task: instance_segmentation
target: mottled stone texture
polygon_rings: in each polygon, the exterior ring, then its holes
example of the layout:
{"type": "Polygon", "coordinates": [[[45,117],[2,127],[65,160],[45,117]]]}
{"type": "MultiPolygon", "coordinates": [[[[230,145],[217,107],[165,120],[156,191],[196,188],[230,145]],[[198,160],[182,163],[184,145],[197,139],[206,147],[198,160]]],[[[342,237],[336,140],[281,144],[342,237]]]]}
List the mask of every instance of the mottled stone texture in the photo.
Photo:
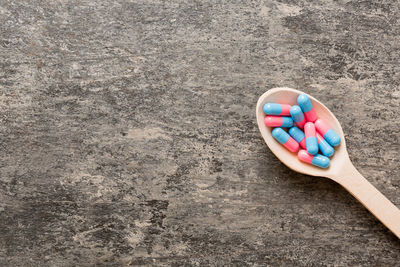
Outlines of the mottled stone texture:
{"type": "Polygon", "coordinates": [[[400,103],[400,5],[394,1],[300,1],[286,0],[254,1],[159,1],[155,0],[109,1],[24,1],[0,0],[0,266],[11,266],[252,266],[396,266],[400,259],[400,241],[340,186],[329,180],[294,173],[279,162],[269,150],[259,134],[255,118],[255,105],[259,96],[271,87],[286,86],[303,90],[324,102],[335,114],[343,125],[351,158],[361,173],[398,206],[400,206],[400,123],[399,119],[400,103]]]}

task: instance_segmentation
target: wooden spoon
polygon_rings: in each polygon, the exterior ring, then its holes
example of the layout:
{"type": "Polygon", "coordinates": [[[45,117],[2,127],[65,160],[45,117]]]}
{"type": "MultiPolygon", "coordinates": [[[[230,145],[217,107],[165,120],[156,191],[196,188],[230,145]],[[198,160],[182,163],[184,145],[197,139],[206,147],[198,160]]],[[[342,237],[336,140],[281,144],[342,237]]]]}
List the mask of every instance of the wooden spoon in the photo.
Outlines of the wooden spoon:
{"type": "Polygon", "coordinates": [[[334,115],[329,109],[316,99],[308,95],[319,118],[329,123],[341,138],[341,144],[335,148],[335,153],[332,157],[330,166],[326,169],[322,169],[299,161],[297,157],[297,153],[292,153],[273,138],[271,134],[272,128],[265,126],[263,108],[264,104],[269,102],[274,103],[288,104],[292,105],[297,104],[297,98],[299,94],[304,94],[303,92],[289,88],[274,88],[266,92],[259,98],[256,109],[257,120],[259,129],[266,143],[275,156],[288,167],[294,171],[313,176],[317,176],[330,178],[344,187],[348,191],[388,228],[400,239],[400,210],[358,172],[350,160],[347,150],[343,131],[339,122],[334,115]]]}

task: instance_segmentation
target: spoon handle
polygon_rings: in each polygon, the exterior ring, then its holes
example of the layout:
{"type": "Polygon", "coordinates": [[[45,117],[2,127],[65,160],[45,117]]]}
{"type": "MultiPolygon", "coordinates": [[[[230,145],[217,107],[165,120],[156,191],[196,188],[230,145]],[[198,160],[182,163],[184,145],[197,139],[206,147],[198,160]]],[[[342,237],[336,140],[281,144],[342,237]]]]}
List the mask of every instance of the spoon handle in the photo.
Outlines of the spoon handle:
{"type": "Polygon", "coordinates": [[[357,199],[361,203],[377,218],[400,239],[400,210],[367,180],[360,174],[350,161],[349,161],[335,180],[339,183],[357,199]]]}

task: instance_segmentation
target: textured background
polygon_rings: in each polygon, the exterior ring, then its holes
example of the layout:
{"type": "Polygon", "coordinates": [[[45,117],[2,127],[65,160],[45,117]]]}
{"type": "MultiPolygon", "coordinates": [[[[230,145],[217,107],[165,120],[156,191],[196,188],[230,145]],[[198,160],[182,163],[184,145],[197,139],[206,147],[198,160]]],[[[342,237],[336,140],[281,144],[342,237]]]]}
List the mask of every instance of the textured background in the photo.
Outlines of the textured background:
{"type": "Polygon", "coordinates": [[[400,241],[343,189],[332,181],[294,173],[278,161],[266,146],[259,133],[255,119],[255,107],[258,97],[268,89],[277,86],[286,86],[303,90],[324,102],[335,114],[343,125],[351,158],[361,173],[398,206],[400,206],[400,120],[400,52],[400,5],[393,1],[216,1],[159,1],[155,0],[111,1],[0,1],[0,266],[95,266],[155,265],[196,266],[212,265],[251,266],[395,266],[400,260],[400,241]]]}

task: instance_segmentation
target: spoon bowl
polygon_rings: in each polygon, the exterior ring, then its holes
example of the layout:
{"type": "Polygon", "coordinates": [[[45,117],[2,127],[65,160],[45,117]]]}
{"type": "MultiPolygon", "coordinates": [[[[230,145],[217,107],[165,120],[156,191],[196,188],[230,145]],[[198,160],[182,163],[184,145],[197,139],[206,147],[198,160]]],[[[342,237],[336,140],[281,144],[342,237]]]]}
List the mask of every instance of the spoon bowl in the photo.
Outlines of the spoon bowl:
{"type": "Polygon", "coordinates": [[[348,158],[348,154],[346,148],[345,140],[343,131],[339,122],[334,115],[326,106],[312,96],[308,95],[319,118],[320,118],[329,123],[331,126],[341,138],[341,144],[337,147],[335,147],[335,154],[330,158],[331,164],[326,170],[303,162],[298,159],[296,154],[289,151],[273,138],[271,134],[273,127],[269,127],[264,124],[264,119],[265,115],[263,109],[264,104],[269,103],[276,103],[293,105],[297,103],[297,98],[300,94],[304,94],[303,92],[289,88],[274,88],[264,93],[259,99],[257,105],[257,122],[262,136],[270,149],[281,162],[294,171],[313,176],[322,176],[334,178],[336,173],[338,172],[348,158]]]}
{"type": "Polygon", "coordinates": [[[289,151],[276,140],[272,136],[272,127],[265,126],[264,121],[265,115],[263,109],[264,104],[271,103],[287,104],[292,105],[297,104],[297,97],[304,93],[300,91],[286,87],[270,89],[262,95],[257,102],[256,111],[257,123],[262,136],[270,149],[281,162],[291,169],[297,172],[313,176],[318,176],[330,178],[340,184],[358,200],[375,216],[400,239],[400,210],[360,174],[353,165],[350,160],[347,150],[343,131],[339,122],[332,112],[324,105],[312,96],[308,95],[310,99],[318,117],[328,123],[341,139],[340,145],[335,148],[335,153],[330,159],[330,166],[324,169],[302,162],[297,157],[297,153],[293,153],[289,151]]]}

